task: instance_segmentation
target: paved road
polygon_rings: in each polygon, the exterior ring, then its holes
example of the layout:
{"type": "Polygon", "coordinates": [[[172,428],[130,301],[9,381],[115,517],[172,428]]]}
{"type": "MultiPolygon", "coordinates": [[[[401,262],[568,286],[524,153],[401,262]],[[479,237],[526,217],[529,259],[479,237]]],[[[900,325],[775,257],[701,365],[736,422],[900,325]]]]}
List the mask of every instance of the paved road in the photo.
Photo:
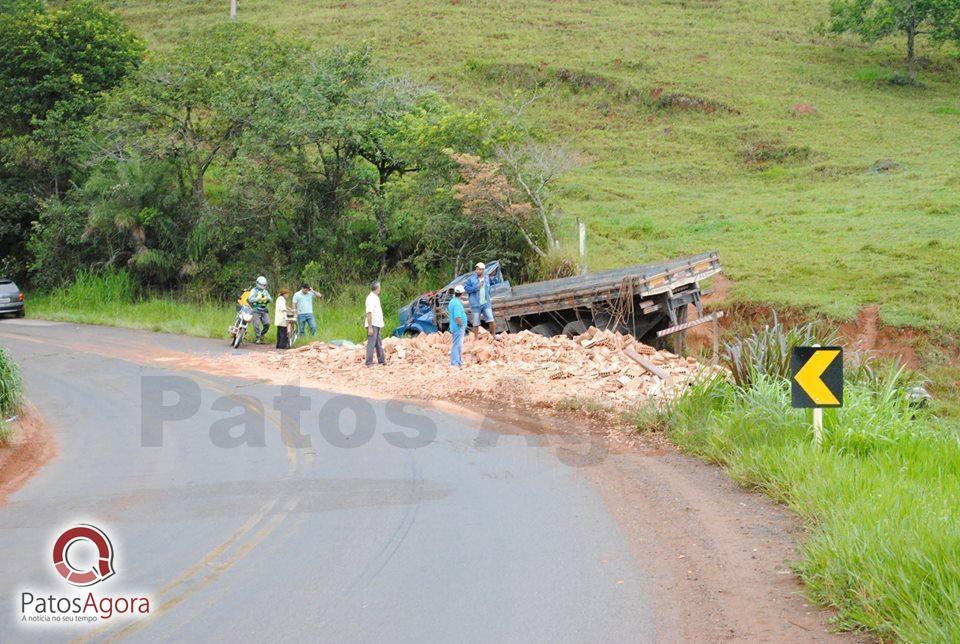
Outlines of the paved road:
{"type": "Polygon", "coordinates": [[[297,429],[272,408],[281,387],[228,375],[213,375],[225,343],[96,327],[7,320],[0,322],[0,343],[22,364],[28,398],[42,411],[56,438],[58,455],[0,508],[0,639],[7,641],[72,638],[197,641],[217,640],[298,641],[644,641],[673,638],[652,607],[658,591],[595,489],[579,469],[559,462],[554,449],[533,446],[525,436],[483,434],[479,422],[440,412],[340,397],[318,390],[303,389],[312,407],[302,413],[300,426],[312,445],[290,449],[281,438],[297,429]],[[20,592],[26,588],[67,593],[71,588],[52,571],[50,548],[59,531],[76,523],[92,523],[105,529],[116,547],[116,576],[90,589],[119,594],[149,593],[153,601],[151,618],[58,630],[27,630],[18,623],[20,592]],[[156,376],[172,377],[164,386],[197,387],[199,407],[189,418],[165,423],[161,446],[144,446],[144,427],[178,403],[175,394],[144,404],[143,387],[157,385],[156,376]],[[255,443],[262,422],[264,445],[224,446],[226,419],[245,414],[255,443]],[[342,435],[353,430],[352,412],[331,416],[337,404],[375,417],[373,437],[350,444],[342,435]],[[419,449],[396,447],[387,439],[418,434],[411,426],[436,428],[436,438],[419,449]],[[182,354],[203,355],[202,361],[181,361],[182,354]]]}

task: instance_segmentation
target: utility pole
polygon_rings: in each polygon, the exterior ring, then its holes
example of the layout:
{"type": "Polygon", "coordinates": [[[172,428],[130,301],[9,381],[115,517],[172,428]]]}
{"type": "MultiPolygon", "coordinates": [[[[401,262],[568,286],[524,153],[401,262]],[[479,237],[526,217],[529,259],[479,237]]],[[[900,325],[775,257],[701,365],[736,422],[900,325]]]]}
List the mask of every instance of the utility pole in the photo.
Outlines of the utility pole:
{"type": "Polygon", "coordinates": [[[230,0],[230,20],[237,20],[237,0],[230,0]]]}
{"type": "Polygon", "coordinates": [[[577,218],[577,222],[579,242],[580,275],[587,275],[586,254],[586,227],[584,222],[577,218]]]}

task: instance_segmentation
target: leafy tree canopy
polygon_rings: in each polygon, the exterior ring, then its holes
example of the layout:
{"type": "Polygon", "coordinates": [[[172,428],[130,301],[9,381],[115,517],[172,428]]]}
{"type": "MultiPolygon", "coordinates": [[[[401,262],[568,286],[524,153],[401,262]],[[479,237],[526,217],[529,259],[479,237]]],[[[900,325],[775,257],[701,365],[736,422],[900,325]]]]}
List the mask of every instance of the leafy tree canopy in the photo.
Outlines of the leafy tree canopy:
{"type": "Polygon", "coordinates": [[[143,43],[116,16],[88,0],[69,2],[60,9],[49,11],[42,2],[23,0],[6,0],[0,4],[0,134],[6,135],[28,133],[36,120],[43,120],[55,107],[59,107],[61,119],[76,119],[91,113],[96,96],[113,86],[143,59],[143,43]]]}
{"type": "Polygon", "coordinates": [[[907,40],[907,59],[910,81],[916,80],[916,37],[925,36],[936,42],[952,41],[960,44],[960,0],[832,0],[828,30],[835,33],[854,33],[869,43],[894,34],[903,34],[907,40]]]}

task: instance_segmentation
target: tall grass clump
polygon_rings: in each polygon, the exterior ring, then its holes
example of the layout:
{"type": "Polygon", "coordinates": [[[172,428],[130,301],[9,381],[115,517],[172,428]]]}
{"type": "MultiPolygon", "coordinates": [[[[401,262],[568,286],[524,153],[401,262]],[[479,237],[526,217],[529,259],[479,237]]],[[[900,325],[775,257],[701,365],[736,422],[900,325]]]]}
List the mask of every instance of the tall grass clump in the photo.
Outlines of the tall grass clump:
{"type": "Polygon", "coordinates": [[[660,411],[659,419],[672,439],[684,449],[725,467],[737,481],[788,505],[803,518],[810,532],[800,546],[801,559],[795,566],[813,600],[836,609],[838,626],[847,629],[869,629],[884,640],[960,642],[960,437],[960,428],[948,426],[911,401],[908,393],[920,376],[892,362],[855,359],[847,369],[843,408],[824,410],[824,440],[821,450],[813,445],[810,411],[791,408],[789,379],[779,370],[780,346],[813,340],[809,329],[782,334],[773,341],[767,328],[731,345],[761,348],[756,361],[743,367],[749,377],[739,380],[723,378],[701,381],[660,411]]]}
{"type": "Polygon", "coordinates": [[[838,334],[823,331],[814,323],[790,327],[783,325],[775,314],[771,324],[744,337],[739,337],[725,343],[723,349],[723,358],[730,371],[735,383],[741,386],[749,386],[760,374],[788,378],[789,372],[792,347],[816,344],[825,345],[837,344],[838,334]]]}
{"type": "Polygon", "coordinates": [[[135,281],[126,269],[95,272],[84,270],[78,271],[73,282],[64,287],[56,289],[52,295],[62,307],[76,309],[128,304],[133,303],[137,290],[135,281]]]}
{"type": "Polygon", "coordinates": [[[0,444],[5,443],[7,434],[6,419],[18,413],[23,401],[22,380],[19,368],[12,360],[4,349],[0,347],[0,444]]]}

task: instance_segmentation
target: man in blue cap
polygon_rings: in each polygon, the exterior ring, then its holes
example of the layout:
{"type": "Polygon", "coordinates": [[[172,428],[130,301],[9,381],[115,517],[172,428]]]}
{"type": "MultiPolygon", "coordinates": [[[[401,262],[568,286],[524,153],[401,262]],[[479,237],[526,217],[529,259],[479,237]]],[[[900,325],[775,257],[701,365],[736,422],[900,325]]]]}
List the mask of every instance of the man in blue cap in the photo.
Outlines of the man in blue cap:
{"type": "Polygon", "coordinates": [[[449,323],[449,330],[452,336],[452,342],[450,354],[450,362],[451,366],[462,367],[462,348],[466,327],[467,320],[465,310],[461,300],[464,293],[464,287],[458,284],[454,289],[454,293],[448,305],[449,323]]]}
{"type": "Polygon", "coordinates": [[[487,322],[490,334],[495,340],[495,324],[490,295],[489,281],[485,275],[485,265],[482,261],[475,264],[475,272],[468,277],[464,284],[465,290],[468,295],[472,316],[472,322],[475,332],[475,337],[479,339],[479,332],[481,321],[487,322]]]}

